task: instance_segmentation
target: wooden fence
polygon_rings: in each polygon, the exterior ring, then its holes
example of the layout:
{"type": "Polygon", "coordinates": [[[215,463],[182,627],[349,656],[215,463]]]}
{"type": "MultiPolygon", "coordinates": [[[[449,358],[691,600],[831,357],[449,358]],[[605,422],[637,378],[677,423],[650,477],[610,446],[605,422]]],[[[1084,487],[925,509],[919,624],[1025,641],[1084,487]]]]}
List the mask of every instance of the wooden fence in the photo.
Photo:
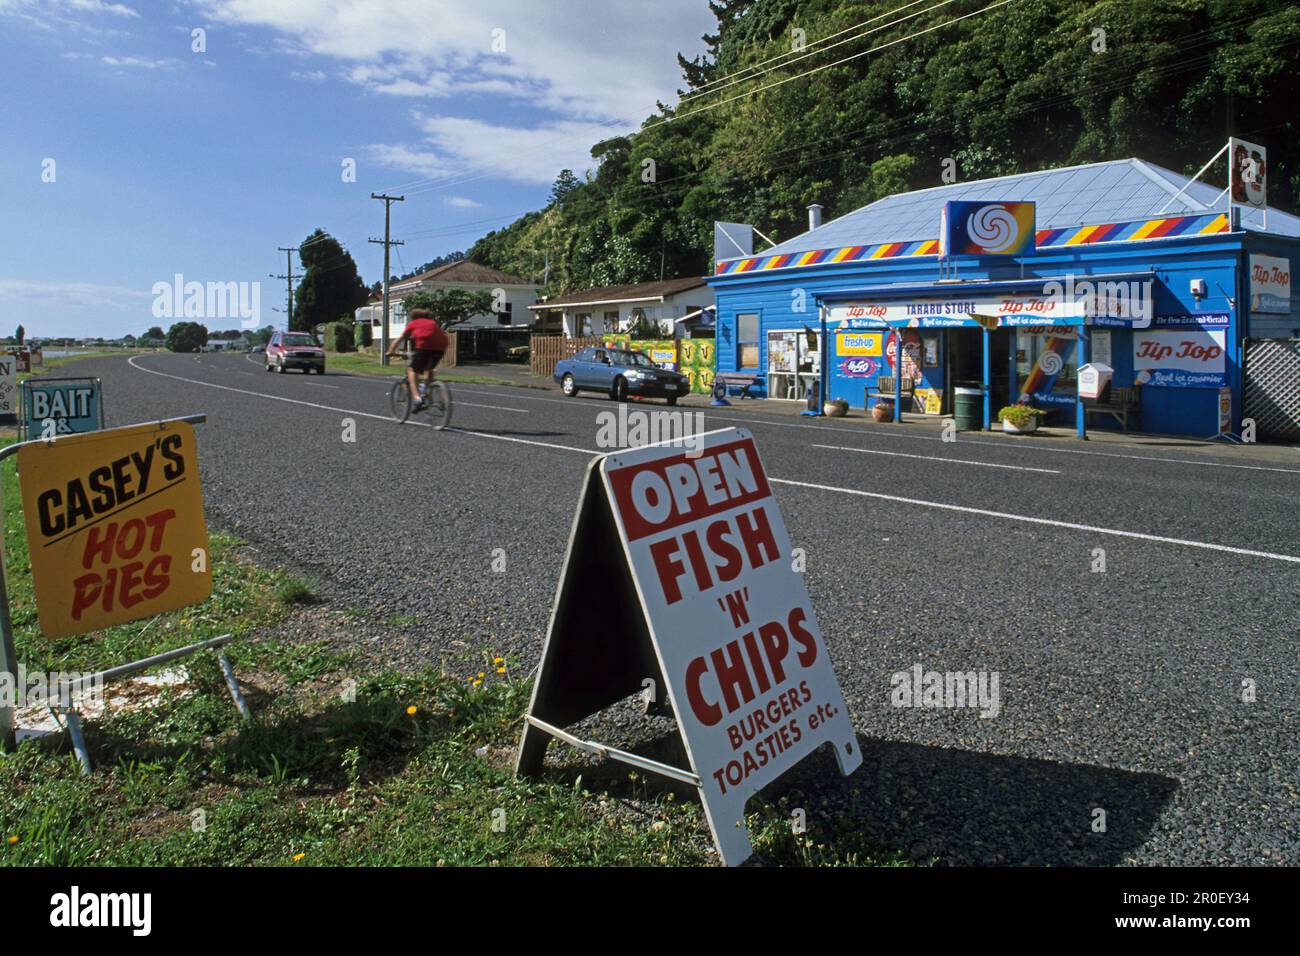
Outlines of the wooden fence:
{"type": "Polygon", "coordinates": [[[599,337],[589,337],[569,338],[562,335],[547,335],[533,334],[530,343],[530,359],[532,375],[549,378],[553,375],[556,364],[562,359],[570,357],[585,348],[604,346],[604,340],[599,337]]]}

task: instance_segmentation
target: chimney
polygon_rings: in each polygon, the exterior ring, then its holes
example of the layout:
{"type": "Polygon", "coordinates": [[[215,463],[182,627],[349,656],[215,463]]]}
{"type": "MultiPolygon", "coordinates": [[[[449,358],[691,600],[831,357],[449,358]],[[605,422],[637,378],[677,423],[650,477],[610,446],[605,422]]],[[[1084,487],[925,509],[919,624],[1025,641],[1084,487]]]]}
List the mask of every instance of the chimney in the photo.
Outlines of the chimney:
{"type": "Polygon", "coordinates": [[[822,225],[822,220],[823,206],[815,203],[808,206],[809,224],[809,231],[814,230],[822,225]]]}

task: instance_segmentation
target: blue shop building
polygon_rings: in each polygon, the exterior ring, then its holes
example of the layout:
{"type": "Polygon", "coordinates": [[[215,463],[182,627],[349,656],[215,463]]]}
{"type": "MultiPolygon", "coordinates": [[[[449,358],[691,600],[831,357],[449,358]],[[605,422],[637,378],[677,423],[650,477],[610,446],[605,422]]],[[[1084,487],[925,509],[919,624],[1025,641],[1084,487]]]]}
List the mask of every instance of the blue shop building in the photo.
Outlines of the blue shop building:
{"type": "MultiPolygon", "coordinates": [[[[803,400],[812,384],[860,409],[897,397],[895,414],[952,415],[958,395],[979,394],[984,428],[996,425],[998,408],[1024,402],[1048,412],[1048,424],[1074,425],[1081,416],[1077,370],[1086,362],[1112,369],[1103,404],[1119,389],[1135,407],[1130,426],[1140,431],[1202,437],[1239,430],[1243,413],[1245,340],[1300,338],[1300,307],[1291,292],[1290,265],[1300,257],[1300,217],[1259,205],[1229,202],[1227,191],[1140,160],[1128,159],[937,187],[888,197],[824,224],[811,206],[809,231],[755,255],[719,259],[710,278],[717,304],[716,371],[752,374],[768,399],[803,400]]],[[[1093,414],[1088,427],[1119,427],[1120,417],[1093,414]]]]}

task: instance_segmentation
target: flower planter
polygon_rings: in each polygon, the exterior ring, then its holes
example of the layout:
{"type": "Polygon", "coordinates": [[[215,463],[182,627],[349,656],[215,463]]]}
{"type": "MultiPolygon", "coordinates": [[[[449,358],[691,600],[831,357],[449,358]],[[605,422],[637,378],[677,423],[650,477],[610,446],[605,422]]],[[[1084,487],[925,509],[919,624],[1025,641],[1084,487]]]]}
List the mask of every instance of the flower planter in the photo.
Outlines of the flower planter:
{"type": "Polygon", "coordinates": [[[894,417],[894,405],[891,403],[879,403],[873,406],[871,413],[873,420],[877,422],[883,422],[892,421],[894,417]]]}
{"type": "Polygon", "coordinates": [[[1027,421],[1025,425],[1019,427],[1011,423],[1009,420],[1003,419],[1002,424],[1003,432],[1011,434],[1031,434],[1037,430],[1039,423],[1038,416],[1033,416],[1027,421]]]}
{"type": "Polygon", "coordinates": [[[843,417],[847,414],[848,406],[847,402],[842,400],[827,401],[823,405],[823,414],[828,417],[843,417]]]}

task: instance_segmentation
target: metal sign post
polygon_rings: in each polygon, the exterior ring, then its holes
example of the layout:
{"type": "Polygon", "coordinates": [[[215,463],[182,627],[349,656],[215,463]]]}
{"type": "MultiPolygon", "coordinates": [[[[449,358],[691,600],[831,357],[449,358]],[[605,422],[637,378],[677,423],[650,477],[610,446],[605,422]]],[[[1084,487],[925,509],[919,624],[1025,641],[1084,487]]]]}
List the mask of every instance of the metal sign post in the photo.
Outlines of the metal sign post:
{"type": "MultiPolygon", "coordinates": [[[[19,442],[0,449],[0,501],[3,496],[3,460],[22,455],[22,493],[40,626],[46,636],[67,636],[145,617],[206,599],[212,587],[192,425],[206,421],[202,414],[121,428],[19,442]],[[191,558],[196,546],[204,552],[201,569],[196,569],[191,558]],[[73,578],[70,567],[88,572],[73,578]]],[[[56,714],[61,714],[85,774],[91,769],[72,695],[74,691],[229,642],[231,634],[105,670],[61,689],[56,714]]],[[[0,672],[16,692],[13,699],[0,700],[0,740],[7,749],[15,745],[14,704],[26,688],[18,688],[19,670],[13,637],[3,545],[0,541],[0,672]]],[[[221,668],[232,697],[243,716],[249,714],[228,659],[222,654],[221,668]]]]}

